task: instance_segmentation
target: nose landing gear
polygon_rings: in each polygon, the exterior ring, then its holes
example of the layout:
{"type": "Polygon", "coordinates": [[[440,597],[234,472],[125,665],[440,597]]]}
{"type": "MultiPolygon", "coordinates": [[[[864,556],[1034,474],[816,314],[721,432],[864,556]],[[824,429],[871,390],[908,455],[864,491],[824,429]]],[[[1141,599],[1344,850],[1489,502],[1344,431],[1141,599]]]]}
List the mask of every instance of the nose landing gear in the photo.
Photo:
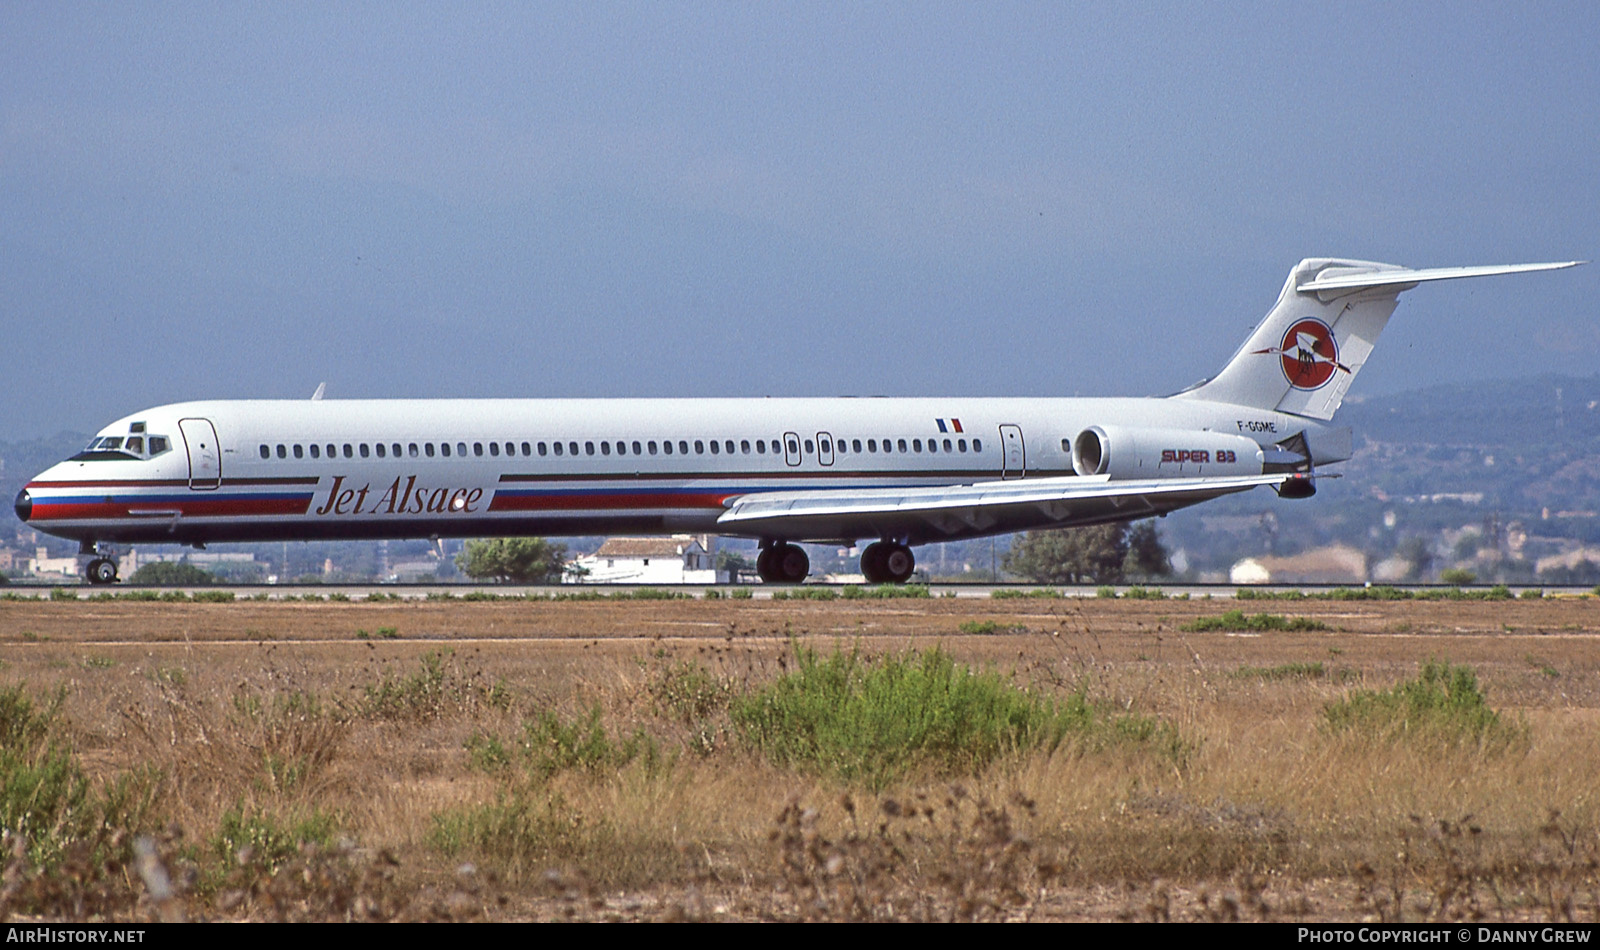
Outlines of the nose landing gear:
{"type": "Polygon", "coordinates": [[[114,583],[119,580],[117,563],[110,550],[97,542],[84,541],[80,543],[79,557],[90,557],[82,572],[90,584],[98,586],[114,583]]]}

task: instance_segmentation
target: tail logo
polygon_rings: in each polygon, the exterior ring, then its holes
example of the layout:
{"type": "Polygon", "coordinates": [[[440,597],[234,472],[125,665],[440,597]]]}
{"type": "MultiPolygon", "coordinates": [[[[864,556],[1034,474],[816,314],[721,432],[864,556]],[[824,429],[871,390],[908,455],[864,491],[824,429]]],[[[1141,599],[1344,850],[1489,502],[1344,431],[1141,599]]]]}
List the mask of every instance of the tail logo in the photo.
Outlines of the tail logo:
{"type": "Polygon", "coordinates": [[[1339,361],[1337,345],[1331,328],[1319,320],[1307,318],[1295,322],[1285,334],[1279,347],[1254,351],[1255,354],[1271,354],[1279,356],[1283,372],[1288,382],[1296,389],[1314,390],[1326,385],[1337,371],[1349,373],[1349,368],[1339,361]]]}

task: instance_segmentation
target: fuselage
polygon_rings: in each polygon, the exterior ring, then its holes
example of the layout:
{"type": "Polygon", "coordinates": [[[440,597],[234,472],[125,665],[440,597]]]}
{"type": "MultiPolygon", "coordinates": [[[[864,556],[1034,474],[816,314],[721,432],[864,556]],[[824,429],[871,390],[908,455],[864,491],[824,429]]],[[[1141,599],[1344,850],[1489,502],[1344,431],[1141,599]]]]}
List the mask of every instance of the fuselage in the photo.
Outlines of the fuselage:
{"type": "MultiPolygon", "coordinates": [[[[160,406],[125,417],[102,429],[86,451],[41,473],[17,500],[18,516],[40,530],[86,542],[212,542],[293,539],[448,537],[695,532],[743,533],[717,524],[731,500],[763,493],[922,487],[1073,475],[1072,440],[1091,425],[1192,433],[1170,447],[1183,461],[1170,474],[1198,476],[1236,472],[1206,442],[1265,446],[1318,425],[1296,415],[1190,399],[862,398],[760,399],[397,400],[209,401],[160,406]]],[[[977,524],[941,533],[944,538],[970,537],[1017,528],[977,524]]],[[[925,539],[909,529],[897,532],[915,543],[925,539]]]]}

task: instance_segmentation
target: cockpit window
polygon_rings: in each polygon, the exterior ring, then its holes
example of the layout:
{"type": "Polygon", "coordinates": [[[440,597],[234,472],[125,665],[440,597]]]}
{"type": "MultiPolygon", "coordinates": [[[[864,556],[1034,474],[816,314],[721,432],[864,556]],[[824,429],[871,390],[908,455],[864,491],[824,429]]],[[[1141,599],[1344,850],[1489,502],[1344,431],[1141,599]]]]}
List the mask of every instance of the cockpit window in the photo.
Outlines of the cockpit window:
{"type": "MultiPolygon", "coordinates": [[[[70,461],[82,461],[139,460],[162,454],[170,450],[170,440],[163,436],[134,435],[129,437],[113,436],[97,436],[90,441],[83,451],[71,457],[70,461]]],[[[133,431],[143,432],[145,426],[140,422],[133,431]]]]}

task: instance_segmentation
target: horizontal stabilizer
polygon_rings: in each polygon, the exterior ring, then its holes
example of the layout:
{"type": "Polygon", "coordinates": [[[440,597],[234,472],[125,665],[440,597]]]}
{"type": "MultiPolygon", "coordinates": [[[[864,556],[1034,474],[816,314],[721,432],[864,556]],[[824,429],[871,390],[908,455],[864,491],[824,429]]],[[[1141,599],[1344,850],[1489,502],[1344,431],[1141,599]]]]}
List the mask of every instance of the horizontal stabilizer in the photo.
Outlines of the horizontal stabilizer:
{"type": "Polygon", "coordinates": [[[1582,265],[1587,261],[1564,262],[1414,269],[1401,268],[1342,274],[1343,268],[1328,268],[1313,279],[1296,284],[1298,292],[1319,292],[1403,285],[1416,285],[1424,282],[1462,278],[1557,270],[1582,265]]]}

